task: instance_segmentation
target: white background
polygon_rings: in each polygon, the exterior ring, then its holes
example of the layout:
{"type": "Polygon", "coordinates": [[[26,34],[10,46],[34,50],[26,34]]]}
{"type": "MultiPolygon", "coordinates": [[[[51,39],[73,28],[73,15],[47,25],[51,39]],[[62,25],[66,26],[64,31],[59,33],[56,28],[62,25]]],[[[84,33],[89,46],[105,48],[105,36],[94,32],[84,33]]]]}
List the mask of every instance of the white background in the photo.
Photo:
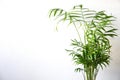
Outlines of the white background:
{"type": "MultiPolygon", "coordinates": [[[[100,10],[106,10],[106,12],[113,15],[117,17],[116,22],[114,22],[116,28],[118,28],[118,36],[120,33],[120,0],[42,0],[0,0],[0,80],[82,80],[82,75],[79,74],[74,72],[75,65],[73,63],[70,56],[66,53],[64,49],[68,47],[70,43],[70,39],[74,38],[75,36],[73,32],[70,28],[66,28],[65,25],[60,26],[58,26],[62,28],[57,32],[55,30],[55,22],[49,19],[48,16],[48,11],[52,8],[62,8],[66,10],[67,10],[71,9],[74,5],[83,4],[85,8],[86,7],[95,10],[99,11],[100,10]]],[[[100,80],[120,80],[120,37],[116,37],[118,38],[111,39],[112,47],[113,45],[112,50],[111,57],[112,57],[110,65],[99,73],[97,79],[100,80]]]]}

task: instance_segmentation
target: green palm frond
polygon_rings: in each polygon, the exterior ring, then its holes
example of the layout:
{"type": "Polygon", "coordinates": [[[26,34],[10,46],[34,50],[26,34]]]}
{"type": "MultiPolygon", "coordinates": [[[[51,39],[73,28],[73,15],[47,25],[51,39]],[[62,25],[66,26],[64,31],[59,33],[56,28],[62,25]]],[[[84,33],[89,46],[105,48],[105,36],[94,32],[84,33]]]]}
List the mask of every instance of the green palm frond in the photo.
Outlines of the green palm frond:
{"type": "Polygon", "coordinates": [[[75,22],[84,22],[88,20],[91,21],[89,20],[93,19],[94,14],[95,16],[95,11],[87,9],[88,8],[83,8],[82,5],[76,5],[78,6],[74,6],[73,9],[69,10],[71,11],[66,11],[62,9],[57,8],[53,9],[50,10],[49,17],[53,16],[53,17],[57,18],[61,18],[61,17],[63,18],[59,20],[63,21],[62,20],[66,21],[64,20],[69,20],[70,23],[75,22]]]}

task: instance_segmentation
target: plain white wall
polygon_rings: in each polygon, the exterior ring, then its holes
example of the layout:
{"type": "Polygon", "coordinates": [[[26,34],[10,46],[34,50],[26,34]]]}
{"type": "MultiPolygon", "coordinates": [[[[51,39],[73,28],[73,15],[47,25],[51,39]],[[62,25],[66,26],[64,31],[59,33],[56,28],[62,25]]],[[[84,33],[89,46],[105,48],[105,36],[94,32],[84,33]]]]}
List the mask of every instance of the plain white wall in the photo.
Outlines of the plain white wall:
{"type": "MultiPolygon", "coordinates": [[[[116,28],[118,28],[118,34],[120,34],[120,4],[120,0],[40,0],[0,0],[0,80],[82,80],[82,78],[79,74],[74,72],[75,65],[73,63],[70,56],[66,53],[64,49],[68,47],[70,43],[70,39],[75,37],[75,36],[71,28],[65,28],[65,25],[60,26],[61,28],[58,33],[54,30],[55,26],[55,23],[48,18],[48,12],[51,8],[55,8],[58,7],[67,10],[71,8],[75,5],[82,4],[86,7],[96,10],[106,10],[109,14],[113,13],[112,14],[117,17],[116,23],[115,21],[114,23],[116,28]]],[[[120,41],[120,37],[118,37],[114,39],[111,39],[112,46],[112,52],[111,54],[112,58],[110,66],[106,68],[103,70],[101,70],[98,76],[98,80],[120,80],[120,41]]]]}

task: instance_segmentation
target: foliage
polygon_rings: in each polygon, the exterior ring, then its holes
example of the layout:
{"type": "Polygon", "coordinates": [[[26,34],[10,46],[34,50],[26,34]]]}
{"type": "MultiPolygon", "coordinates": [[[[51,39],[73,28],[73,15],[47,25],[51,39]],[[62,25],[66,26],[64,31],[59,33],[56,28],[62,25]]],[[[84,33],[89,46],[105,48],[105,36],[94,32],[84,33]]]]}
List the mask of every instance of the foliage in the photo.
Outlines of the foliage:
{"type": "Polygon", "coordinates": [[[57,8],[53,9],[50,10],[49,17],[54,17],[59,21],[57,22],[65,21],[69,21],[69,24],[73,24],[77,32],[79,39],[79,40],[76,39],[72,40],[71,46],[74,48],[71,50],[65,50],[70,53],[70,54],[73,58],[73,61],[78,65],[82,64],[83,65],[83,69],[81,68],[77,68],[74,70],[79,72],[79,71],[83,70],[85,73],[84,75],[86,76],[85,80],[96,80],[96,76],[99,70],[99,68],[102,68],[103,70],[103,67],[109,65],[110,61],[110,49],[111,47],[110,42],[108,37],[112,37],[117,36],[115,32],[118,29],[115,29],[112,23],[113,20],[114,22],[114,16],[108,15],[104,12],[106,11],[99,11],[99,12],[92,10],[87,9],[89,8],[83,8],[83,6],[81,5],[76,5],[78,6],[74,6],[70,11],[66,11],[62,9],[57,8]],[[78,27],[82,27],[83,31],[84,31],[84,41],[81,40],[83,37],[79,36],[81,35],[79,31],[80,28],[78,27]],[[81,24],[83,26],[80,26],[81,24]],[[79,23],[80,25],[78,25],[79,23]]]}

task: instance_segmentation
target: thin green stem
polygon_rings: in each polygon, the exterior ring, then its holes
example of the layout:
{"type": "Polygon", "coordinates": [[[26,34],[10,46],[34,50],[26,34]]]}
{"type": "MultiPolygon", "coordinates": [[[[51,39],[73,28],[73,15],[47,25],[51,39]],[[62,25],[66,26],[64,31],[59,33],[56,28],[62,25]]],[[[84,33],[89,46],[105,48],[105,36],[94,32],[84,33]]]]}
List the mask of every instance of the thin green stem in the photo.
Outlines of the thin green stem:
{"type": "Polygon", "coordinates": [[[75,22],[73,22],[73,24],[77,32],[78,36],[80,40],[80,42],[82,42],[79,31],[77,28],[77,25],[76,27],[75,22]]]}
{"type": "Polygon", "coordinates": [[[82,18],[84,22],[84,26],[85,25],[83,29],[84,31],[84,44],[88,43],[87,42],[86,39],[87,39],[86,35],[87,37],[86,32],[87,29],[88,31],[88,26],[86,20],[85,22],[85,18],[81,7],[81,12],[82,18]]]}

